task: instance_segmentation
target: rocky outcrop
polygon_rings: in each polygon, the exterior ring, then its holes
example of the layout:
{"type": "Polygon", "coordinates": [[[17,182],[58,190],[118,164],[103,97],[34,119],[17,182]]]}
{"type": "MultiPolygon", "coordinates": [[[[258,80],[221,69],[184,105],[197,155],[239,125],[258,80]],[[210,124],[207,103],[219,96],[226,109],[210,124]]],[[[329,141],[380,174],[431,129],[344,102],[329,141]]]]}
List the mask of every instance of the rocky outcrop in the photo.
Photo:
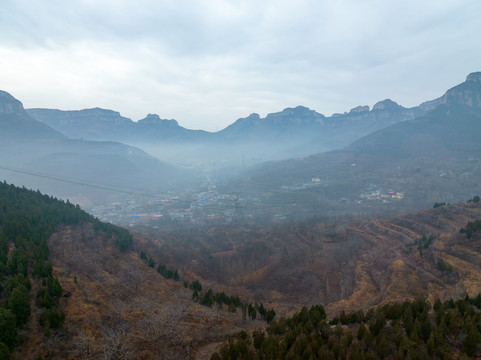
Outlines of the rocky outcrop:
{"type": "Polygon", "coordinates": [[[0,138],[15,141],[34,138],[41,139],[64,138],[63,134],[62,134],[41,122],[33,119],[26,113],[21,102],[7,92],[0,90],[0,138]]]}
{"type": "Polygon", "coordinates": [[[148,114],[146,118],[143,119],[138,121],[137,125],[148,126],[156,126],[172,128],[179,127],[179,125],[177,121],[173,119],[168,120],[164,119],[162,119],[156,114],[148,114]]]}
{"type": "Polygon", "coordinates": [[[461,105],[473,108],[481,108],[481,72],[475,72],[467,75],[466,81],[448,90],[445,94],[441,99],[442,103],[450,104],[454,104],[461,105]]]}
{"type": "Polygon", "coordinates": [[[22,103],[7,92],[3,91],[0,90],[0,114],[5,115],[10,114],[14,114],[24,112],[24,109],[22,103]]]}
{"type": "Polygon", "coordinates": [[[351,109],[349,113],[351,114],[355,113],[359,113],[366,112],[370,110],[370,107],[367,105],[363,106],[358,106],[354,108],[351,109]]]}
{"type": "Polygon", "coordinates": [[[305,125],[315,123],[321,123],[325,116],[315,111],[303,106],[298,106],[294,108],[287,108],[280,112],[276,113],[271,113],[266,116],[265,122],[274,124],[287,125],[305,125]]]}
{"type": "Polygon", "coordinates": [[[386,99],[377,103],[373,106],[373,110],[394,110],[403,109],[403,107],[399,105],[395,102],[389,99],[386,99]]]}
{"type": "Polygon", "coordinates": [[[467,77],[466,82],[471,82],[479,84],[481,84],[481,72],[472,72],[474,73],[470,73],[467,77]]]}
{"type": "Polygon", "coordinates": [[[124,133],[130,133],[134,123],[132,120],[121,116],[119,112],[96,107],[89,109],[64,111],[55,109],[26,109],[27,113],[34,118],[60,131],[69,137],[76,139],[81,138],[91,140],[123,140],[120,136],[124,133]]]}

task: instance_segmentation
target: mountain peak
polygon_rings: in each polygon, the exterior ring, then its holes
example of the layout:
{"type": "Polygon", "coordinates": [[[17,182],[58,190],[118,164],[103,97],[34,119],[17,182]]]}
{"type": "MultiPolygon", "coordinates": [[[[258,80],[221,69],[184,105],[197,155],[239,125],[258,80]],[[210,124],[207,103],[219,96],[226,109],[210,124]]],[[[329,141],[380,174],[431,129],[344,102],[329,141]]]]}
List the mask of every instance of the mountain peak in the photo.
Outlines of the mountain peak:
{"type": "Polygon", "coordinates": [[[18,113],[24,111],[23,105],[20,101],[16,99],[11,95],[7,92],[0,90],[0,113],[5,115],[18,113]]]}
{"type": "Polygon", "coordinates": [[[474,72],[472,73],[471,73],[467,76],[466,81],[467,82],[481,83],[481,72],[474,72]]]}
{"type": "Polygon", "coordinates": [[[19,140],[38,138],[50,139],[55,138],[64,138],[65,136],[59,132],[39,121],[32,119],[25,110],[22,103],[7,92],[0,90],[0,139],[19,140]]]}
{"type": "Polygon", "coordinates": [[[373,110],[390,110],[402,108],[403,107],[390,99],[387,99],[380,101],[373,106],[373,110]]]}
{"type": "Polygon", "coordinates": [[[105,118],[106,117],[121,117],[119,112],[114,110],[99,108],[101,107],[94,107],[96,108],[91,108],[78,111],[76,112],[82,112],[86,115],[91,116],[101,116],[105,118]]]}
{"type": "Polygon", "coordinates": [[[474,108],[481,108],[481,72],[474,72],[467,75],[466,81],[450,89],[445,93],[441,99],[443,103],[453,104],[457,104],[474,108]]]}
{"type": "Polygon", "coordinates": [[[299,105],[294,108],[286,108],[280,112],[276,113],[269,113],[266,118],[266,119],[274,117],[276,118],[288,116],[290,117],[294,116],[306,118],[307,117],[316,117],[316,118],[320,117],[324,118],[324,115],[320,114],[315,111],[303,106],[299,105]]]}
{"type": "Polygon", "coordinates": [[[370,109],[371,108],[367,105],[363,106],[358,106],[354,108],[351,109],[349,113],[351,114],[364,112],[368,112],[370,109]]]}
{"type": "Polygon", "coordinates": [[[150,125],[161,125],[171,127],[179,127],[179,125],[177,121],[173,119],[168,120],[166,119],[162,119],[156,114],[151,114],[149,113],[146,117],[138,122],[139,124],[150,125]]]}

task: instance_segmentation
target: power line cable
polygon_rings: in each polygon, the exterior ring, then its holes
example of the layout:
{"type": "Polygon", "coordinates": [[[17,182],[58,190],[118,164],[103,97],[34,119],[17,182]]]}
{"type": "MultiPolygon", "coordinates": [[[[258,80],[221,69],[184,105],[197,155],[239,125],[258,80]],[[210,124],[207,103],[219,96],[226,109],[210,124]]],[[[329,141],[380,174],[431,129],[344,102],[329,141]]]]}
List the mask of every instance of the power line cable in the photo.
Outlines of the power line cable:
{"type": "Polygon", "coordinates": [[[43,174],[23,169],[14,168],[0,165],[0,169],[24,174],[38,177],[57,181],[66,183],[88,187],[103,190],[133,195],[148,197],[155,197],[154,193],[149,194],[145,193],[140,193],[130,190],[126,190],[115,188],[111,185],[111,186],[99,184],[83,182],[75,180],[68,179],[53,175],[49,174],[43,174]]]}

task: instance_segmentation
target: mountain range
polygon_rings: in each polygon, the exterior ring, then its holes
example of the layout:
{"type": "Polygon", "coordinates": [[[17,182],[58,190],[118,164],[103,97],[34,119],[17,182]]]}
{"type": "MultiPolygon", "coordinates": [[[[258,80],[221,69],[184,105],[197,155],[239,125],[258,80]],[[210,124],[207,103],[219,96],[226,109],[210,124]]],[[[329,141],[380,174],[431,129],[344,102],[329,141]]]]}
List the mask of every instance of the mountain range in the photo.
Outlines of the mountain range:
{"type": "MultiPolygon", "coordinates": [[[[425,102],[416,107],[406,108],[389,99],[377,102],[372,108],[366,105],[356,107],[347,112],[327,117],[320,113],[302,106],[287,108],[279,112],[269,114],[263,118],[255,113],[240,119],[218,132],[211,132],[187,129],[179,125],[177,121],[162,119],[157,114],[149,114],[143,119],[135,121],[122,116],[118,112],[99,108],[70,111],[64,111],[53,109],[27,109],[27,113],[33,118],[42,122],[71,138],[89,140],[122,142],[142,148],[154,156],[164,161],[190,165],[210,165],[215,162],[218,168],[238,168],[256,164],[265,161],[304,157],[318,153],[342,148],[375,131],[403,121],[412,120],[428,113],[440,105],[455,101],[459,102],[467,99],[476,89],[477,72],[469,75],[466,81],[450,90],[442,97],[425,102]]],[[[480,98],[471,100],[476,103],[480,98]]]]}
{"type": "MultiPolygon", "coordinates": [[[[331,183],[322,192],[324,198],[351,198],[371,184],[384,188],[402,188],[414,195],[420,191],[413,189],[417,186],[427,191],[415,198],[423,202],[422,207],[435,198],[453,196],[461,199],[472,194],[475,181],[465,174],[478,172],[481,92],[481,72],[468,74],[466,81],[450,89],[442,96],[411,108],[405,108],[388,99],[379,102],[371,109],[367,106],[359,106],[345,113],[328,117],[302,106],[285,109],[262,118],[257,113],[238,120],[224,129],[215,133],[183,128],[174,120],[164,120],[152,114],[137,122],[121,116],[118,112],[96,108],[76,111],[66,111],[46,109],[23,109],[22,103],[5,92],[0,92],[0,120],[2,160],[4,167],[16,167],[40,174],[53,174],[64,179],[78,179],[82,182],[126,189],[166,189],[172,186],[188,186],[207,170],[215,181],[222,179],[224,191],[268,192],[275,191],[283,186],[295,186],[315,178],[322,178],[323,183],[331,183]],[[455,181],[466,186],[452,188],[455,181]],[[167,163],[182,165],[183,170],[167,163]],[[195,170],[185,170],[194,166],[195,170]]],[[[319,187],[315,196],[308,195],[309,200],[319,199],[319,187]]]]}
{"type": "Polygon", "coordinates": [[[429,207],[435,202],[461,201],[471,197],[479,191],[481,174],[481,81],[481,73],[471,73],[465,82],[449,90],[440,98],[431,103],[429,107],[437,106],[420,117],[400,122],[371,133],[341,149],[317,154],[300,159],[289,159],[265,164],[252,169],[235,181],[227,183],[222,187],[223,191],[235,191],[266,196],[271,204],[277,204],[275,212],[280,213],[294,213],[304,217],[314,213],[333,214],[347,213],[359,215],[369,209],[369,215],[373,215],[373,202],[361,200],[363,195],[389,191],[402,193],[403,198],[400,202],[384,201],[376,207],[377,215],[385,215],[429,207]],[[318,185],[304,189],[298,184],[309,184],[313,178],[318,179],[318,185]]]}
{"type": "Polygon", "coordinates": [[[116,142],[72,139],[47,125],[33,118],[25,112],[22,103],[6,92],[0,91],[0,172],[2,179],[45,191],[55,195],[75,199],[80,193],[84,193],[79,202],[85,201],[85,196],[92,198],[102,198],[107,194],[114,194],[119,191],[128,193],[138,191],[156,191],[174,187],[187,173],[157,159],[138,148],[116,142]]]}
{"type": "Polygon", "coordinates": [[[64,111],[52,109],[27,109],[27,113],[33,118],[43,122],[71,138],[90,140],[113,141],[126,143],[146,149],[160,159],[173,162],[210,163],[215,161],[222,166],[229,166],[235,159],[239,164],[241,155],[252,164],[252,158],[264,161],[303,156],[343,147],[355,140],[374,131],[398,122],[413,119],[426,113],[436,101],[422,104],[413,108],[404,108],[391,100],[387,99],[376,103],[372,109],[367,106],[359,106],[344,114],[338,114],[328,117],[302,106],[287,108],[280,112],[268,114],[264,119],[254,113],[245,118],[239,119],[224,129],[214,133],[198,130],[190,130],[180,126],[176,120],[165,120],[154,114],[150,114],[145,118],[136,122],[121,116],[118,112],[98,108],[73,111],[64,111]]]}
{"type": "MultiPolygon", "coordinates": [[[[433,304],[436,298],[447,301],[442,317],[438,322],[458,333],[435,340],[439,346],[449,344],[454,351],[445,353],[461,357],[467,333],[461,325],[461,311],[471,316],[466,322],[479,340],[479,310],[467,310],[458,299],[471,300],[481,292],[481,245],[479,192],[481,171],[481,73],[471,73],[463,83],[448,90],[442,97],[408,110],[388,100],[376,104],[372,110],[362,107],[329,119],[301,106],[262,118],[252,115],[211,136],[224,136],[224,140],[211,140],[212,149],[243,149],[244,143],[235,133],[243,133],[246,146],[278,134],[278,140],[300,128],[326,126],[339,118],[341,122],[332,126],[340,144],[352,137],[351,143],[328,152],[256,165],[217,187],[219,192],[252,194],[248,201],[235,202],[240,214],[253,204],[260,214],[286,215],[287,219],[311,218],[307,221],[293,221],[267,226],[229,225],[159,229],[145,227],[132,228],[133,237],[127,236],[130,245],[122,250],[115,244],[125,233],[80,212],[79,208],[46,196],[2,183],[0,253],[2,320],[1,340],[5,339],[7,324],[19,328],[17,358],[88,358],[106,356],[111,349],[131,358],[208,358],[240,330],[265,337],[266,344],[278,335],[264,331],[266,323],[246,316],[246,308],[203,303],[208,294],[234,295],[249,304],[264,304],[277,312],[273,329],[289,326],[287,318],[303,306],[322,303],[330,319],[337,313],[342,320],[350,310],[372,315],[364,328],[371,335],[370,344],[382,344],[372,333],[386,306],[374,311],[373,306],[395,303],[405,309],[407,299],[423,298],[433,304]],[[20,299],[32,309],[17,326],[11,313],[22,314],[13,297],[12,284],[27,295],[20,299]],[[365,115],[368,127],[381,126],[362,137],[353,133],[365,115]],[[164,278],[163,269],[177,270],[180,282],[164,278]],[[66,318],[59,330],[54,315],[66,318]],[[318,219],[324,215],[333,219],[328,222],[318,219]],[[337,133],[351,127],[352,134],[337,133]],[[56,280],[60,292],[51,291],[56,280]],[[193,288],[202,281],[204,291],[193,288]],[[52,232],[33,234],[32,229],[52,232]],[[418,212],[408,212],[415,208],[425,208],[418,212]],[[404,210],[405,214],[387,217],[404,210]]],[[[194,173],[165,164],[139,148],[119,142],[76,138],[35,119],[8,93],[0,92],[0,167],[2,180],[18,176],[25,185],[35,188],[43,187],[72,196],[85,184],[98,198],[110,185],[112,190],[128,187],[128,193],[177,187],[185,188],[194,173]],[[37,180],[48,178],[50,186],[37,180]],[[69,182],[72,187],[59,190],[69,182]]],[[[427,344],[435,335],[421,341],[416,329],[395,343],[388,343],[388,358],[404,354],[403,345],[416,357],[416,344],[427,344]]],[[[326,325],[325,344],[345,342],[346,327],[326,325]]],[[[422,329],[412,314],[381,325],[392,335],[400,322],[422,329]]],[[[155,117],[145,123],[180,129],[174,120],[167,123],[155,117]]],[[[439,312],[428,309],[419,311],[434,325],[439,312]]],[[[17,329],[7,348],[0,346],[7,359],[16,344],[17,329]]],[[[135,125],[112,112],[118,127],[135,125]]],[[[99,127],[91,133],[102,134],[101,122],[85,117],[99,127]]],[[[363,343],[368,337],[351,338],[348,342],[363,343]]],[[[479,347],[474,346],[474,357],[479,357],[479,347]]]]}

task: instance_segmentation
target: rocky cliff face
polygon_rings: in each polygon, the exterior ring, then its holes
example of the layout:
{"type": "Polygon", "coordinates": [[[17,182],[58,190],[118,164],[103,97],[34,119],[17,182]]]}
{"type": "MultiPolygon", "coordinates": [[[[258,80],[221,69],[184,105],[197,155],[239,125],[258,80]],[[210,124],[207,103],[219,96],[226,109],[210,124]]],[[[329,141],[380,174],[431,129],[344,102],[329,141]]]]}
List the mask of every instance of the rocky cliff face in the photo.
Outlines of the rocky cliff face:
{"type": "Polygon", "coordinates": [[[450,104],[466,106],[477,109],[481,109],[481,72],[469,74],[466,81],[447,91],[445,95],[412,108],[406,108],[389,99],[381,100],[371,108],[365,105],[356,107],[347,112],[327,117],[311,109],[301,106],[290,108],[262,117],[255,113],[239,120],[222,130],[214,133],[185,129],[174,120],[165,120],[154,114],[150,114],[145,118],[137,122],[121,117],[118,112],[100,109],[92,109],[77,111],[67,111],[38,109],[26,110],[33,117],[44,122],[72,138],[81,139],[118,141],[140,146],[150,146],[149,151],[158,154],[165,160],[172,161],[164,154],[173,152],[171,148],[160,148],[164,146],[182,145],[182,150],[174,160],[189,163],[198,158],[203,162],[207,158],[216,158],[218,163],[227,163],[236,159],[227,155],[241,152],[252,159],[277,160],[285,158],[302,157],[344,147],[370,133],[397,123],[414,119],[425,115],[442,104],[450,104]],[[207,154],[199,155],[197,148],[199,144],[216,146],[223,145],[207,154]],[[186,144],[195,149],[189,153],[186,144]]]}
{"type": "Polygon", "coordinates": [[[93,140],[123,140],[120,136],[124,133],[129,133],[134,124],[132,120],[121,116],[119,112],[98,108],[91,109],[64,111],[53,109],[26,109],[27,113],[34,118],[60,131],[71,138],[81,138],[93,140]]]}
{"type": "Polygon", "coordinates": [[[32,119],[25,111],[22,103],[7,92],[0,90],[0,138],[6,139],[14,141],[25,139],[40,138],[48,139],[57,138],[63,138],[63,135],[50,127],[39,121],[32,119]]]}
{"type": "Polygon", "coordinates": [[[368,112],[370,109],[371,108],[367,105],[363,106],[358,106],[350,110],[349,114],[357,113],[368,112]]]}
{"type": "Polygon", "coordinates": [[[16,99],[8,93],[0,90],[0,114],[4,115],[24,112],[24,109],[22,103],[18,100],[16,99]]]}
{"type": "Polygon", "coordinates": [[[442,103],[451,104],[456,104],[470,107],[475,108],[481,108],[481,72],[475,72],[467,75],[466,81],[454,87],[446,92],[442,99],[442,103]]]}
{"type": "Polygon", "coordinates": [[[272,124],[276,124],[283,126],[288,126],[292,125],[299,126],[313,124],[317,124],[321,123],[325,116],[315,111],[302,106],[298,106],[294,108],[286,108],[281,112],[268,114],[266,118],[265,117],[265,122],[272,124]]]}
{"type": "Polygon", "coordinates": [[[142,142],[162,141],[170,138],[174,135],[188,140],[194,136],[198,135],[199,131],[188,130],[180,126],[176,120],[169,120],[161,119],[157,114],[148,114],[145,118],[135,122],[128,118],[121,116],[119,112],[106,109],[96,108],[70,111],[64,111],[53,109],[28,109],[27,113],[36,119],[57,129],[71,138],[91,140],[129,142],[129,143],[142,142]]]}
{"type": "Polygon", "coordinates": [[[238,119],[237,121],[220,132],[226,134],[234,132],[242,129],[246,129],[250,127],[255,128],[265,128],[272,127],[278,129],[284,127],[301,127],[314,124],[317,125],[321,124],[325,116],[310,109],[302,106],[298,106],[294,108],[288,108],[276,113],[270,113],[264,118],[260,118],[259,114],[254,113],[245,118],[238,119]]]}
{"type": "Polygon", "coordinates": [[[473,82],[479,84],[481,84],[481,72],[473,72],[475,73],[470,73],[467,77],[466,81],[469,82],[473,82]]]}
{"type": "Polygon", "coordinates": [[[377,103],[373,106],[373,110],[393,110],[404,109],[403,107],[399,105],[395,102],[389,99],[386,99],[377,103]]]}
{"type": "Polygon", "coordinates": [[[137,124],[146,127],[152,126],[155,127],[160,127],[175,128],[179,127],[179,125],[177,121],[173,119],[169,120],[165,119],[161,119],[157,114],[148,114],[144,119],[140,120],[139,120],[137,124]]]}

